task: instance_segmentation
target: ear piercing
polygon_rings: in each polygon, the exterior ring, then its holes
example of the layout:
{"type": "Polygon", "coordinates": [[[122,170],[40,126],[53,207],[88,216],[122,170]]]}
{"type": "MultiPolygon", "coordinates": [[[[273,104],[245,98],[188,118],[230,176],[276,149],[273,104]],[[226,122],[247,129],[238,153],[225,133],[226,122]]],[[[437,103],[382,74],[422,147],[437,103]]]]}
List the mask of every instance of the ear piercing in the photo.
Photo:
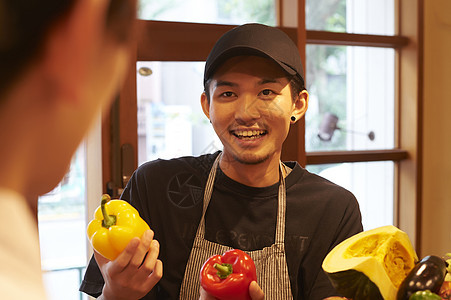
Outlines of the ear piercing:
{"type": "Polygon", "coordinates": [[[291,116],[291,121],[294,121],[292,122],[296,121],[296,117],[295,116],[291,116]]]}

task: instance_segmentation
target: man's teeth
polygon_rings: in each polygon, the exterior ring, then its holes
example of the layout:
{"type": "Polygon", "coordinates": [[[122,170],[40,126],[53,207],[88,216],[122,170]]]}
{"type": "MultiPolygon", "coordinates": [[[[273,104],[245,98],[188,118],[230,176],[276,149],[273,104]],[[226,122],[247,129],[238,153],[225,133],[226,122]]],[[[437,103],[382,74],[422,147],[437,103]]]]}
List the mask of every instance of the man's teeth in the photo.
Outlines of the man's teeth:
{"type": "Polygon", "coordinates": [[[243,131],[235,132],[235,135],[238,137],[256,137],[264,134],[266,132],[262,130],[249,130],[247,131],[243,131]]]}

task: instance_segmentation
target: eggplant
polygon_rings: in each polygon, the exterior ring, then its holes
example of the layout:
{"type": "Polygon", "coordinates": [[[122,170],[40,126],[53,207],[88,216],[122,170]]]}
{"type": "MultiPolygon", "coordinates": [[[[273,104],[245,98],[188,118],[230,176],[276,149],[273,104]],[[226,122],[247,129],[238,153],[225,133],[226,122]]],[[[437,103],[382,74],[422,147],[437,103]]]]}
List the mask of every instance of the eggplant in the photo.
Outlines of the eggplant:
{"type": "Polygon", "coordinates": [[[408,300],[412,294],[418,291],[429,290],[434,293],[438,293],[446,274],[446,262],[439,257],[431,255],[425,257],[414,266],[414,267],[408,274],[399,287],[397,294],[397,300],[408,300]]]}

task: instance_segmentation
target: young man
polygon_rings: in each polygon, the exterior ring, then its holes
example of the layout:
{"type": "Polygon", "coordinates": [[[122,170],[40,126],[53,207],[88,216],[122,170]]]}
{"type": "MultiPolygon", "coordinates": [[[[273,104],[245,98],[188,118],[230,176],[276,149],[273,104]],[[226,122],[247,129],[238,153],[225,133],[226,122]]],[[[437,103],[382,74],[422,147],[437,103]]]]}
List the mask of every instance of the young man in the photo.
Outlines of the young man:
{"type": "Polygon", "coordinates": [[[117,261],[109,262],[96,254],[97,264],[91,260],[81,289],[97,297],[103,292],[104,299],[187,299],[212,299],[199,286],[199,271],[206,258],[233,248],[243,249],[253,258],[257,268],[258,283],[252,283],[249,290],[252,299],[320,299],[337,295],[321,268],[324,257],[337,243],[362,230],[360,213],[357,201],[351,193],[336,185],[308,172],[295,162],[280,163],[282,146],[290,127],[306,113],[309,95],[304,88],[303,72],[298,50],[288,36],[278,29],[258,24],[246,24],[229,31],[218,40],[206,61],[204,80],[205,91],[201,97],[202,108],[223,145],[223,151],[201,156],[152,161],[141,166],[132,177],[122,196],[136,207],[155,233],[155,237],[160,243],[160,258],[164,266],[164,275],[154,288],[136,293],[139,282],[122,278],[132,278],[134,272],[139,272],[139,264],[146,253],[137,253],[131,267],[119,267],[117,261]]]}
{"type": "Polygon", "coordinates": [[[42,284],[36,215],[38,197],[54,188],[68,169],[72,156],[94,120],[113,98],[124,76],[129,59],[131,31],[136,12],[136,1],[102,0],[42,1],[31,0],[0,0],[0,166],[0,225],[0,294],[2,299],[46,299],[45,290],[42,284]]]}

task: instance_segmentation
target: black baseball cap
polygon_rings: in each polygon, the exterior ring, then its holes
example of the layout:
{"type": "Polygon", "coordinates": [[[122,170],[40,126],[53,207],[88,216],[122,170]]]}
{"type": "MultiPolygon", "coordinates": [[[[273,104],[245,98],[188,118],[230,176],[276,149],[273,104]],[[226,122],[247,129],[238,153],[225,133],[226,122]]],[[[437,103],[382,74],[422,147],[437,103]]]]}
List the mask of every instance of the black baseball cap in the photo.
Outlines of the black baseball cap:
{"type": "Polygon", "coordinates": [[[249,23],[233,28],[221,36],[212,49],[206,61],[204,73],[204,87],[208,80],[212,77],[217,68],[228,59],[235,56],[246,55],[255,55],[265,57],[271,59],[279,65],[290,75],[299,77],[304,83],[302,64],[299,51],[295,44],[287,34],[277,28],[261,24],[253,23],[249,23]]]}

